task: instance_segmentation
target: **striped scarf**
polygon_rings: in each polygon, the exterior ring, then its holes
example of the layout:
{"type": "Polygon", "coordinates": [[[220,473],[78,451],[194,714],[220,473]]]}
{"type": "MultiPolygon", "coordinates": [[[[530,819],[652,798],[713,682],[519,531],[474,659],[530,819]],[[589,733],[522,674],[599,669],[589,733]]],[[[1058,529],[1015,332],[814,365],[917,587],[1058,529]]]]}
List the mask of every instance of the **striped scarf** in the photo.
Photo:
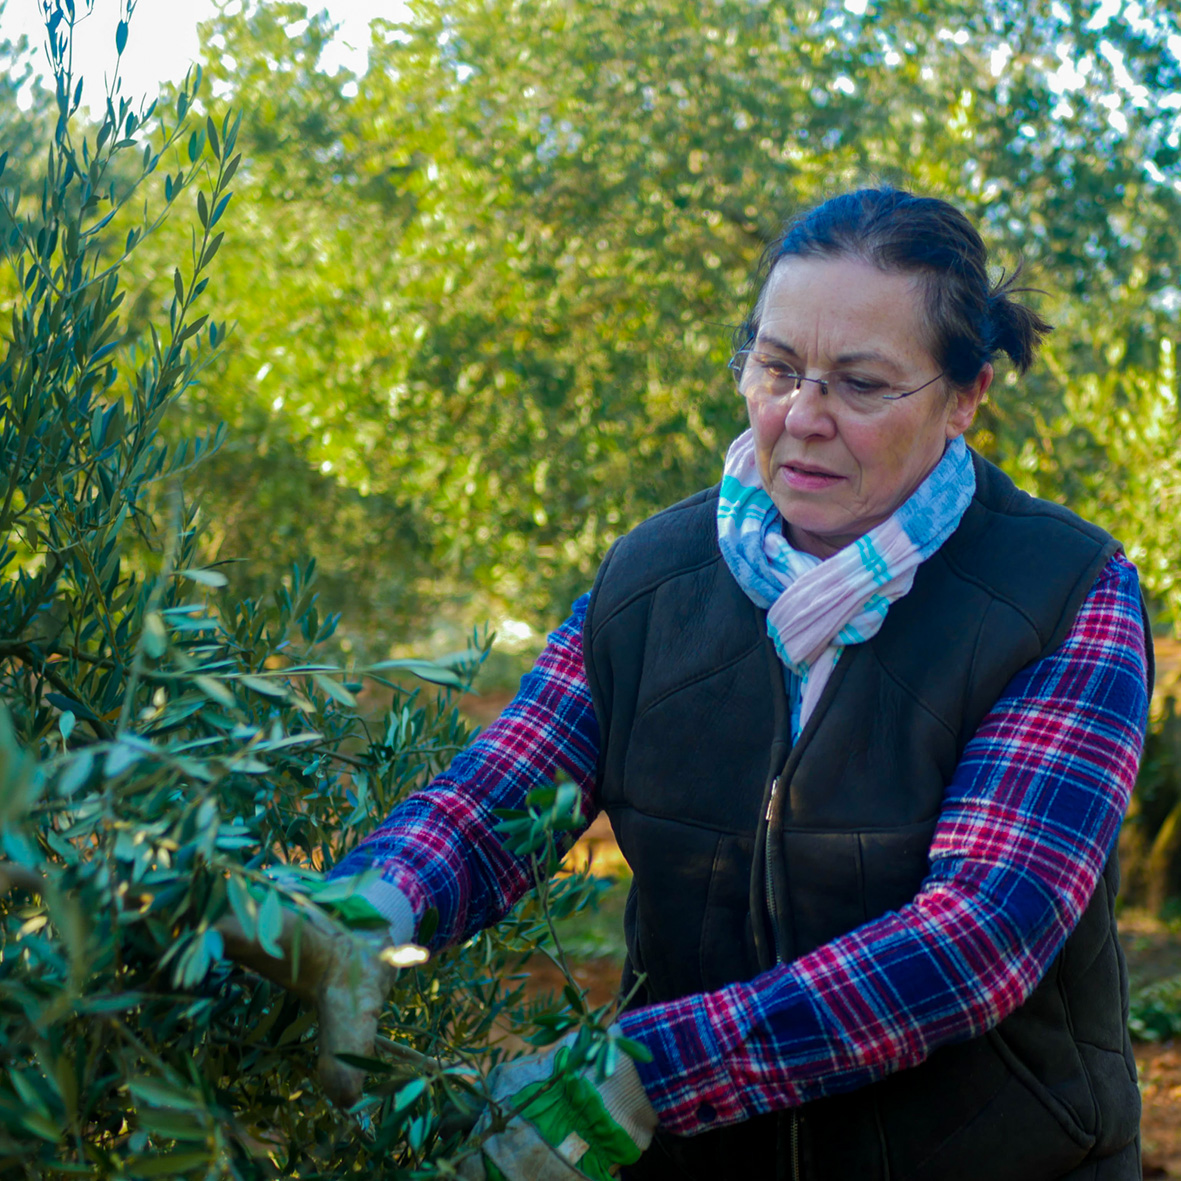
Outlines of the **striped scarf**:
{"type": "Polygon", "coordinates": [[[792,547],[784,535],[782,518],[760,482],[752,433],[749,429],[735,440],[727,453],[717,513],[719,548],[733,576],[755,605],[767,610],[767,631],[787,671],[793,710],[793,737],[797,737],[811,715],[845,646],[869,640],[880,629],[891,603],[910,591],[918,565],[935,552],[957,527],[975,492],[975,473],[964,438],[955,438],[929,476],[890,518],[824,561],[792,547]]]}

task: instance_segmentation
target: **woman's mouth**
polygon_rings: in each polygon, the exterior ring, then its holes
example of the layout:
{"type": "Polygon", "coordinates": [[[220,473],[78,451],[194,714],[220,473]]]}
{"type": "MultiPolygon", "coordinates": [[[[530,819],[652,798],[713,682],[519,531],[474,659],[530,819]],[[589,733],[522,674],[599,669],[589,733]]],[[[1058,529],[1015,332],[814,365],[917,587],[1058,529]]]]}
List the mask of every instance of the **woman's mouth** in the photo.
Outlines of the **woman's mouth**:
{"type": "Polygon", "coordinates": [[[784,463],[779,467],[779,476],[790,489],[801,491],[820,491],[830,488],[841,481],[844,477],[820,467],[806,464],[784,463]]]}

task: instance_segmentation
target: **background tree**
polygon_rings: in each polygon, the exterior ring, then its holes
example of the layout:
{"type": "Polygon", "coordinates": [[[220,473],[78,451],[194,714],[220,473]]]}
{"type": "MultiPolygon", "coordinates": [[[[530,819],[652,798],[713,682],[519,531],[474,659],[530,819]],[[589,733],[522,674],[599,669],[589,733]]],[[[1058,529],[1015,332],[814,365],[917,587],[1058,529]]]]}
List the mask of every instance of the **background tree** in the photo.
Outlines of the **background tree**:
{"type": "MultiPolygon", "coordinates": [[[[1028,378],[1002,373],[971,441],[1032,492],[1063,502],[1120,536],[1139,568],[1161,629],[1179,623],[1179,473],[1175,325],[1181,298],[1178,270],[1179,36],[1175,15],[1162,5],[958,3],[750,4],[651,0],[637,7],[508,0],[421,0],[403,25],[377,24],[366,76],[324,75],[318,64],[330,26],[298,5],[249,5],[205,28],[206,64],[220,92],[249,109],[247,167],[222,257],[236,342],[188,403],[192,424],[228,419],[232,442],[207,469],[211,555],[260,554],[270,566],[310,548],[324,556],[327,601],[350,612],[345,642],[376,656],[428,621],[455,644],[455,621],[509,614],[543,627],[561,618],[615,537],[653,511],[715,480],[726,445],[743,423],[724,365],[757,258],[787,213],[848,185],[885,180],[948,196],[978,222],[1007,270],[1022,260],[1056,331],[1028,378]]],[[[1179,795],[1166,784],[1129,830],[1126,852],[1134,886],[1179,795]]],[[[144,281],[168,271],[145,255],[144,281]]]]}
{"type": "MultiPolygon", "coordinates": [[[[380,1083],[344,1118],[308,1082],[312,1018],[282,992],[227,965],[219,925],[230,915],[269,941],[286,914],[312,914],[307,890],[275,868],[325,869],[401,795],[444,764],[468,732],[446,699],[425,701],[394,683],[376,721],[353,706],[360,674],[335,662],[345,645],[375,658],[428,622],[502,612],[550,623],[586,585],[610,540],[655,509],[713,480],[742,414],[723,368],[755,260],[787,211],[860,180],[886,179],[949,196],[975,216],[1009,268],[1024,254],[1058,329],[1038,376],[1002,384],[973,441],[1036,491],[1068,503],[1126,539],[1164,624],[1177,622],[1175,314],[1179,303],[1177,28],[1164,6],[1014,6],[1008,3],[748,4],[650,0],[641,6],[423,0],[403,25],[378,25],[367,74],[326,76],[317,66],[329,27],[301,6],[249,4],[206,28],[204,54],[217,105],[186,84],[146,121],[116,100],[81,147],[70,84],[27,113],[14,104],[19,72],[0,84],[6,143],[3,295],[0,446],[3,476],[0,690],[12,718],[0,741],[0,830],[9,889],[0,905],[0,1170],[38,1177],[73,1174],[269,1176],[279,1171],[433,1171],[454,1147],[441,1117],[462,1095],[496,1018],[543,1038],[577,1017],[597,1028],[603,1015],[530,1010],[507,995],[501,976],[540,937],[545,900],[471,948],[401,977],[385,1020],[380,1083]],[[233,346],[213,355],[222,331],[197,320],[202,299],[233,329],[233,346]],[[191,471],[195,445],[225,422],[223,446],[191,471]],[[425,1078],[406,1082],[405,1052],[435,1056],[425,1078]],[[322,555],[321,600],[296,556],[322,555]],[[140,214],[195,200],[198,220],[140,214]],[[249,112],[240,132],[220,104],[249,112]]],[[[1146,892],[1175,880],[1178,793],[1170,729],[1155,734],[1130,833],[1146,892]]],[[[556,791],[525,826],[553,847],[556,791]]],[[[577,884],[559,889],[558,910],[586,897],[577,884]]],[[[457,688],[455,668],[419,668],[457,688]]]]}
{"type": "Polygon", "coordinates": [[[298,5],[249,5],[206,28],[206,65],[220,92],[252,111],[236,223],[223,250],[239,346],[209,378],[194,409],[233,422],[238,447],[209,472],[227,553],[264,545],[277,555],[316,529],[379,647],[416,615],[508,610],[550,624],[587,585],[610,540],[648,514],[715,479],[722,452],[743,418],[725,372],[730,327],[742,317],[754,262],[785,214],[847,184],[883,179],[951,197],[978,221],[1010,270],[1022,256],[1058,330],[1036,375],[998,388],[973,441],[1034,491],[1068,502],[1124,537],[1165,620],[1175,616],[1176,547],[1160,496],[1150,507],[1109,491],[1136,483],[1119,422],[1143,415],[1143,391],[1159,391],[1133,463],[1159,473],[1154,489],[1173,496],[1171,338],[1177,295],[1177,28],[1163,8],[1142,7],[1104,21],[1101,7],[874,3],[858,14],[838,5],[717,3],[706,10],[680,0],[630,5],[454,0],[414,3],[406,25],[377,25],[366,76],[326,75],[316,68],[328,27],[298,5]],[[330,505],[335,528],[307,522],[308,497],[330,505]]]}

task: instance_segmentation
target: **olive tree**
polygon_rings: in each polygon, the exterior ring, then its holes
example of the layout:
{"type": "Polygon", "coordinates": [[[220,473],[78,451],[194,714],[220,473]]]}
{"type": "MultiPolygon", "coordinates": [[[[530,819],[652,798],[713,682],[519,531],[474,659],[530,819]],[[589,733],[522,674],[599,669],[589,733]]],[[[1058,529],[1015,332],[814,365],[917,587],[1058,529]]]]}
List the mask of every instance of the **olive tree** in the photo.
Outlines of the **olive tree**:
{"type": "MultiPolygon", "coordinates": [[[[554,917],[585,905],[595,889],[584,875],[548,881],[576,817],[575,791],[566,785],[535,794],[522,814],[505,819],[505,841],[535,857],[539,890],[498,929],[430,960],[347,920],[348,883],[325,885],[325,873],[408,792],[439,770],[471,735],[453,704],[487,649],[482,640],[450,662],[395,660],[355,670],[333,660],[336,617],[320,613],[313,561],[271,573],[271,590],[243,601],[232,594],[235,566],[200,564],[201,506],[186,491],[189,475],[225,438],[221,428],[167,442],[161,427],[227,337],[216,315],[216,261],[239,168],[239,116],[193,118],[201,77],[195,70],[168,105],[134,106],[113,83],[97,127],[79,118],[82,84],[70,71],[70,42],[78,15],[74,0],[46,0],[47,36],[55,83],[45,157],[0,173],[4,310],[0,328],[0,1169],[3,1177],[212,1177],[453,1175],[451,1161],[477,1148],[466,1136],[507,1032],[542,1044],[577,1028],[580,1063],[619,1053],[606,1010],[591,1011],[572,981],[560,1006],[524,999],[516,966],[550,941],[554,917]],[[188,249],[165,273],[167,293],[146,298],[125,285],[130,260],[169,217],[189,225],[188,249]],[[148,329],[128,331],[132,307],[148,329]]],[[[133,0],[126,0],[117,36],[122,50],[133,0]]]]}

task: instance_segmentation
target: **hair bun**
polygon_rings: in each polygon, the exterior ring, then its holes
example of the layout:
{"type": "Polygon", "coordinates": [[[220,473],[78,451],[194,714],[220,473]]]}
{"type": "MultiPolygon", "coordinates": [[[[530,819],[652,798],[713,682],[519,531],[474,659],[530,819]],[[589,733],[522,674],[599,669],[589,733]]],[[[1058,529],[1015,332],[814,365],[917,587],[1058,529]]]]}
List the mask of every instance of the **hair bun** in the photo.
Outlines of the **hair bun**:
{"type": "Polygon", "coordinates": [[[1016,285],[1023,267],[1019,266],[1010,277],[1002,279],[990,293],[988,301],[990,317],[993,326],[991,351],[1001,351],[1008,355],[1020,373],[1026,372],[1032,364],[1042,340],[1052,330],[1052,326],[1031,308],[1011,298],[1015,294],[1038,292],[1033,288],[1016,285]]]}

